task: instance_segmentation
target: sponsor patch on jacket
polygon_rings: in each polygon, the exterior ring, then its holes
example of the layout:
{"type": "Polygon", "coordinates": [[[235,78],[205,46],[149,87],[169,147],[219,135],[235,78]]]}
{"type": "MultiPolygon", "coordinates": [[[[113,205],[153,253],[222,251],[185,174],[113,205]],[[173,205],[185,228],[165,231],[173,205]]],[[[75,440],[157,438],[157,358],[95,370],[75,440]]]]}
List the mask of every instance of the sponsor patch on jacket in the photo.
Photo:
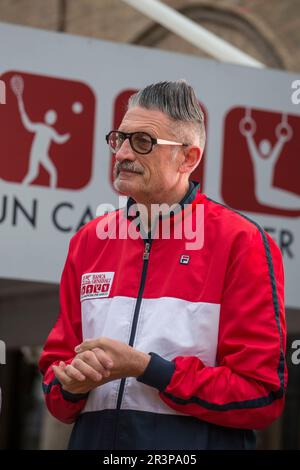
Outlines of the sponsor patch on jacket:
{"type": "Polygon", "coordinates": [[[109,296],[114,276],[114,272],[101,272],[99,273],[86,273],[82,275],[81,286],[81,301],[89,299],[93,299],[104,298],[109,296]]]}

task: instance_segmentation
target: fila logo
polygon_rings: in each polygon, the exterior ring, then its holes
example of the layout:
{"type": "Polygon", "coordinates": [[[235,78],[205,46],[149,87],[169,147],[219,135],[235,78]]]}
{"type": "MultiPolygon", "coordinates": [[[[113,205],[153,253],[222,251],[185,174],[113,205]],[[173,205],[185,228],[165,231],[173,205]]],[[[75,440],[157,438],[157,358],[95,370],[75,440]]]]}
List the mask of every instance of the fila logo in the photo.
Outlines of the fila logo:
{"type": "Polygon", "coordinates": [[[190,259],[190,256],[186,255],[181,255],[180,262],[180,264],[188,264],[190,259]]]}

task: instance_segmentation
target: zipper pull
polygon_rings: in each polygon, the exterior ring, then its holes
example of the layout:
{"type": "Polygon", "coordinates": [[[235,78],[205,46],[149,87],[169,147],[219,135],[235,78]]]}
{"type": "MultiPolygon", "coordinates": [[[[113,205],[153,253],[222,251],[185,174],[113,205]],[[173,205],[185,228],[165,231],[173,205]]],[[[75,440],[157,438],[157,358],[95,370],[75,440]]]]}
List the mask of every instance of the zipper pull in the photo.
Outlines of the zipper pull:
{"type": "Polygon", "coordinates": [[[145,245],[145,247],[143,255],[143,260],[148,260],[149,258],[150,247],[150,243],[148,242],[146,242],[145,245]]]}

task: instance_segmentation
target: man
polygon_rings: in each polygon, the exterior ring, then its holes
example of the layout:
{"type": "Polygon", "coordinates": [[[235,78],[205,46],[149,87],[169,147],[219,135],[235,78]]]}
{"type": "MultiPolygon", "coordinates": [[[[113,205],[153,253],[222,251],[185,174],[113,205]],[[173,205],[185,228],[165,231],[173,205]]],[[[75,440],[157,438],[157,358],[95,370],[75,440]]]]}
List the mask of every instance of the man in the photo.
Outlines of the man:
{"type": "Polygon", "coordinates": [[[274,242],[262,228],[242,215],[211,200],[200,192],[198,185],[189,181],[189,176],[200,162],[205,142],[203,115],[193,90],[185,81],[156,83],[147,87],[131,97],[128,109],[118,131],[111,131],[107,136],[107,142],[116,154],[115,188],[129,197],[126,209],[107,214],[85,225],[72,239],[61,282],[61,311],[46,344],[39,364],[44,376],[44,389],[47,405],[54,416],[67,423],[76,422],[70,439],[70,449],[247,449],[255,447],[254,429],[265,428],[282,413],[286,383],[285,348],[285,325],[283,291],[283,272],[281,254],[274,242]],[[190,232],[178,237],[175,230],[188,222],[196,228],[195,233],[203,232],[204,240],[201,246],[188,245],[190,232]],[[116,221],[120,233],[133,233],[136,226],[135,236],[105,238],[103,234],[112,221],[116,221]],[[168,222],[170,227],[170,237],[159,236],[168,222]],[[176,209],[168,214],[166,207],[177,204],[176,209]],[[155,207],[164,203],[164,208],[159,215],[155,207]],[[204,218],[199,217],[199,208],[204,208],[204,218]]]}

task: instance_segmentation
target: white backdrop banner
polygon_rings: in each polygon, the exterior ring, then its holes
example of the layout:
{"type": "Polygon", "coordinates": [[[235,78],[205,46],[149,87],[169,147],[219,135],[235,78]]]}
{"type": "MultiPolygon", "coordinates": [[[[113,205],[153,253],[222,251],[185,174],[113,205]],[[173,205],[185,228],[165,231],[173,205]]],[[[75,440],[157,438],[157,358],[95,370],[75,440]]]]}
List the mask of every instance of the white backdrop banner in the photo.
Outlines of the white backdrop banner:
{"type": "Polygon", "coordinates": [[[7,278],[53,282],[59,281],[70,238],[80,226],[94,217],[99,204],[120,205],[119,197],[112,187],[112,173],[113,161],[105,141],[105,134],[120,124],[129,95],[152,82],[185,78],[194,88],[205,112],[207,127],[207,142],[203,163],[196,177],[201,179],[202,189],[208,196],[242,212],[262,225],[280,246],[284,258],[286,278],[286,303],[288,307],[300,308],[299,276],[300,272],[300,82],[297,76],[286,72],[229,65],[185,55],[79,37],[0,23],[0,240],[0,277],[7,278]]]}

